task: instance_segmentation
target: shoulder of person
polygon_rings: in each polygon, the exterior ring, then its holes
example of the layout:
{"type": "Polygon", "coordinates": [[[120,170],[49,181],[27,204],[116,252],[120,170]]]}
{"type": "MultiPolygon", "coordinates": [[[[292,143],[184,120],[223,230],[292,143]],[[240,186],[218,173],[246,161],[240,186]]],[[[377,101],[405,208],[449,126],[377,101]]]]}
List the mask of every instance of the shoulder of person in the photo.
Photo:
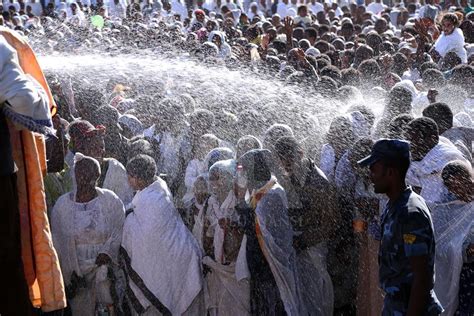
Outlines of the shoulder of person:
{"type": "Polygon", "coordinates": [[[402,220],[406,220],[414,218],[424,219],[429,220],[430,215],[430,211],[425,201],[421,196],[416,193],[412,191],[409,196],[406,204],[403,208],[403,210],[400,215],[402,220]]]}

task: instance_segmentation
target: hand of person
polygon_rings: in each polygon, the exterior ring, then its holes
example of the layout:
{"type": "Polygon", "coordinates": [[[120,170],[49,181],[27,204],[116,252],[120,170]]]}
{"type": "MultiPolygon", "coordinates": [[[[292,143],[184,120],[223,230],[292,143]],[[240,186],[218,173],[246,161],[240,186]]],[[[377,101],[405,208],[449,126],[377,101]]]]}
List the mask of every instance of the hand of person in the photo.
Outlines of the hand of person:
{"type": "Polygon", "coordinates": [[[235,196],[237,199],[237,201],[241,201],[245,199],[245,196],[247,191],[247,187],[242,187],[238,185],[237,178],[234,182],[234,192],[235,196]]]}
{"type": "Polygon", "coordinates": [[[226,218],[220,218],[218,221],[218,223],[222,230],[223,229],[224,229],[230,225],[230,219],[226,218]]]}
{"type": "Polygon", "coordinates": [[[266,35],[263,35],[261,43],[261,47],[265,50],[269,49],[268,48],[269,42],[270,42],[270,38],[269,34],[264,34],[266,35]]]}
{"type": "Polygon", "coordinates": [[[106,264],[110,264],[112,261],[110,257],[106,254],[102,253],[99,253],[96,259],[95,264],[99,266],[106,264]]]}
{"type": "Polygon", "coordinates": [[[288,16],[284,18],[284,26],[285,34],[287,35],[287,39],[290,38],[292,38],[293,32],[293,28],[294,22],[292,18],[288,16]]]}
{"type": "Polygon", "coordinates": [[[437,90],[435,89],[429,89],[427,95],[427,97],[430,103],[434,103],[436,102],[436,98],[438,95],[439,94],[437,90]]]}
{"type": "Polygon", "coordinates": [[[305,52],[302,50],[304,49],[298,48],[296,52],[296,57],[298,61],[305,61],[306,59],[305,52]]]}

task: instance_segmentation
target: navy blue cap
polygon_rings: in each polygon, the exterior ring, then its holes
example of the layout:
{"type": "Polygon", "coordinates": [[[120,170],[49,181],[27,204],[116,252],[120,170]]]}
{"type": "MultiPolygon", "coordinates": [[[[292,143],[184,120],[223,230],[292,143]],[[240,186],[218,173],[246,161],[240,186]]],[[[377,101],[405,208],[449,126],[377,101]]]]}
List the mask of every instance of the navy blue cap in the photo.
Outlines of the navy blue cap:
{"type": "Polygon", "coordinates": [[[381,159],[400,160],[406,159],[410,160],[410,149],[409,142],[401,140],[395,139],[380,139],[373,145],[370,156],[364,158],[357,163],[363,167],[369,166],[381,159]]]}

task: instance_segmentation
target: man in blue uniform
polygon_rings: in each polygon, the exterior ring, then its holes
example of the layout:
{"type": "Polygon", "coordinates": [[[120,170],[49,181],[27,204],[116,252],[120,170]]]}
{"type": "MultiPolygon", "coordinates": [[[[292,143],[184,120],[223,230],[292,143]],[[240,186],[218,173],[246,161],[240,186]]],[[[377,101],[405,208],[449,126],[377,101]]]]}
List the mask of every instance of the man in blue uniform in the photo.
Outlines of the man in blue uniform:
{"type": "Polygon", "coordinates": [[[379,269],[380,285],[385,293],[383,316],[406,315],[410,316],[431,315],[438,315],[443,311],[433,291],[434,275],[435,243],[430,212],[422,197],[413,192],[411,188],[406,186],[405,179],[406,173],[410,165],[410,158],[409,143],[401,140],[381,139],[374,144],[370,155],[358,162],[361,166],[369,166],[371,179],[376,193],[385,193],[389,199],[381,217],[381,230],[382,236],[379,254],[379,269]]]}

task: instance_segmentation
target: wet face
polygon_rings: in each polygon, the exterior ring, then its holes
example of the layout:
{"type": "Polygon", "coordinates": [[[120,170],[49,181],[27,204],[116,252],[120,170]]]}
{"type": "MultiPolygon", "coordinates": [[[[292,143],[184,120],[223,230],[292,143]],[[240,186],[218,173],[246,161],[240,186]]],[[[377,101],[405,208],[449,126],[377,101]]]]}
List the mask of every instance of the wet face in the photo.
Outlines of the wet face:
{"type": "Polygon", "coordinates": [[[96,159],[100,160],[104,158],[105,152],[105,144],[103,135],[92,135],[92,136],[84,138],[85,139],[81,140],[77,146],[77,150],[85,155],[92,157],[96,159]]]}
{"type": "Polygon", "coordinates": [[[219,47],[221,46],[222,42],[220,36],[215,35],[212,40],[212,42],[218,46],[219,47]]]}
{"type": "Polygon", "coordinates": [[[95,187],[98,179],[100,175],[98,167],[95,162],[90,159],[85,158],[84,160],[78,161],[75,165],[74,169],[75,173],[75,177],[78,189],[83,189],[88,188],[95,187]]]}
{"type": "Polygon", "coordinates": [[[433,139],[426,139],[422,133],[415,131],[409,129],[405,134],[405,138],[410,142],[410,150],[413,161],[421,161],[431,149],[434,141],[433,139]]]}
{"type": "Polygon", "coordinates": [[[370,172],[369,175],[370,179],[374,186],[374,192],[377,193],[386,193],[388,190],[389,185],[388,184],[388,170],[382,162],[379,161],[374,163],[369,167],[370,172]]]}
{"type": "Polygon", "coordinates": [[[455,28],[454,24],[450,21],[446,19],[443,19],[442,22],[442,29],[445,35],[449,35],[452,34],[455,28]]]}
{"type": "Polygon", "coordinates": [[[131,174],[127,174],[128,178],[128,180],[129,184],[132,189],[132,190],[137,191],[141,190],[143,186],[142,185],[142,181],[139,179],[130,175],[131,174]]]}

